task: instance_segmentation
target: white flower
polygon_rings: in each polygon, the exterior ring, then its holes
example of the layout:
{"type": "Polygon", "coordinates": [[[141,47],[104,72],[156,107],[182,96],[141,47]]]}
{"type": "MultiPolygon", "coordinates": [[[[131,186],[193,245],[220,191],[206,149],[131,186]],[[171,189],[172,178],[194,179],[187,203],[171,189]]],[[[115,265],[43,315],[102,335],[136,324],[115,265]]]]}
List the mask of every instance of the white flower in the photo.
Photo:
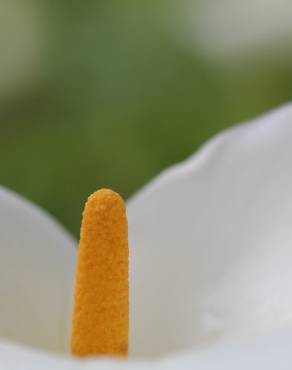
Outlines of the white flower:
{"type": "Polygon", "coordinates": [[[189,160],[168,170],[135,196],[128,204],[130,243],[130,358],[126,362],[103,359],[77,360],[65,354],[69,341],[72,289],[74,278],[76,243],[49,216],[16,195],[4,189],[0,193],[0,337],[0,369],[60,370],[71,369],[227,369],[292,369],[292,172],[292,106],[286,106],[254,121],[224,132],[211,141],[189,160]]]}

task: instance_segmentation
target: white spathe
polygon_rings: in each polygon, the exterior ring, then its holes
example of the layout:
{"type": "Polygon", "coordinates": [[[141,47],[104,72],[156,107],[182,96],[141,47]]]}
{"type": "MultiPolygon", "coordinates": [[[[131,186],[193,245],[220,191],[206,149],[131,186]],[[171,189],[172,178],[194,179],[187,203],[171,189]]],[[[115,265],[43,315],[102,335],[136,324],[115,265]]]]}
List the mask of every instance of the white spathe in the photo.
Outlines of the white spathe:
{"type": "Polygon", "coordinates": [[[291,344],[292,340],[292,328],[288,327],[284,329],[276,330],[268,335],[253,338],[249,341],[244,341],[232,343],[226,343],[212,347],[207,350],[199,350],[177,354],[173,354],[155,361],[145,360],[116,361],[108,359],[92,359],[79,361],[72,358],[41,353],[21,347],[5,343],[0,343],[0,369],[19,370],[133,370],[236,370],[291,370],[292,358],[291,344]]]}
{"type": "Polygon", "coordinates": [[[8,191],[2,190],[0,194],[0,257],[1,265],[0,294],[1,300],[0,333],[3,341],[0,345],[0,368],[19,369],[125,369],[225,369],[290,369],[292,365],[291,341],[292,337],[292,220],[292,106],[288,105],[251,122],[226,131],[211,141],[195,156],[165,172],[128,202],[130,246],[130,269],[131,307],[130,356],[149,357],[144,361],[115,362],[99,359],[83,362],[51,354],[38,353],[39,349],[64,352],[65,342],[69,343],[68,330],[75,263],[75,244],[61,228],[46,215],[8,191]],[[32,350],[19,347],[23,343],[36,349],[32,350]],[[5,309],[2,316],[3,301],[5,309]]]}
{"type": "Polygon", "coordinates": [[[49,215],[11,191],[0,188],[0,339],[14,341],[46,350],[63,352],[67,350],[70,336],[71,306],[75,272],[76,242],[49,215]]]}
{"type": "Polygon", "coordinates": [[[292,322],[292,232],[292,106],[286,106],[252,122],[227,131],[213,139],[198,153],[184,163],[165,172],[138,194],[128,205],[129,215],[131,254],[131,305],[132,351],[136,354],[156,355],[210,344],[222,339],[252,334],[272,329],[288,321],[292,322]]]}

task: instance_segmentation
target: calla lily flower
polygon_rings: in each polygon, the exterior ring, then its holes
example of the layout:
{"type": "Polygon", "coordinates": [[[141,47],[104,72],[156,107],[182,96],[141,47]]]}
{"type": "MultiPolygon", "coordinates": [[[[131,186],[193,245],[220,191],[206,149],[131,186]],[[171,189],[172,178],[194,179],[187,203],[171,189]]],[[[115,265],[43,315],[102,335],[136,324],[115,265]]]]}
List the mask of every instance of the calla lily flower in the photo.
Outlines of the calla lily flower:
{"type": "Polygon", "coordinates": [[[193,157],[163,173],[131,199],[127,205],[130,245],[130,342],[129,360],[98,358],[76,359],[68,354],[77,243],[59,224],[43,211],[10,191],[2,188],[0,192],[0,369],[56,369],[198,369],[203,370],[224,369],[291,369],[292,363],[292,164],[292,106],[288,105],[249,122],[223,132],[210,141],[193,157]]]}

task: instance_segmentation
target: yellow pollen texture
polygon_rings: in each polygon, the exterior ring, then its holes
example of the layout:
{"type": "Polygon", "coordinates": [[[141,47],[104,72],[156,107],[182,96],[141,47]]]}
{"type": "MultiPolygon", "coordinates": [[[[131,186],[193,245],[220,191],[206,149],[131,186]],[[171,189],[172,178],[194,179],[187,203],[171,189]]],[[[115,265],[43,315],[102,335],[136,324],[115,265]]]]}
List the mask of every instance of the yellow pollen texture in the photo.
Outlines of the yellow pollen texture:
{"type": "Polygon", "coordinates": [[[78,255],[72,326],[71,350],[73,355],[82,357],[98,355],[115,356],[126,356],[128,352],[129,308],[128,261],[128,230],[125,205],[121,197],[111,190],[101,189],[90,196],[85,206],[82,223],[78,255]]]}

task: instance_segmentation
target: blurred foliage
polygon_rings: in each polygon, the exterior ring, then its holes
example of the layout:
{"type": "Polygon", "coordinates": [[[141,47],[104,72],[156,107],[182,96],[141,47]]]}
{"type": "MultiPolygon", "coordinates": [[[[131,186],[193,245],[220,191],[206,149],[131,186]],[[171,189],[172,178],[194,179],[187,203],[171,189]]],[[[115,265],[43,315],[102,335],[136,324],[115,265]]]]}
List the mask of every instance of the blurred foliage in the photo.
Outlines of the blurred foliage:
{"type": "Polygon", "coordinates": [[[58,0],[42,1],[46,29],[41,74],[30,85],[11,96],[2,98],[0,108],[1,130],[0,143],[1,183],[39,204],[55,216],[77,236],[83,204],[88,194],[100,187],[111,187],[127,198],[164,168],[187,157],[211,136],[226,127],[251,117],[289,100],[292,92],[292,77],[290,64],[282,61],[269,61],[265,58],[226,64],[208,60],[195,51],[188,50],[182,46],[168,29],[165,23],[166,2],[102,1],[58,0]]]}

